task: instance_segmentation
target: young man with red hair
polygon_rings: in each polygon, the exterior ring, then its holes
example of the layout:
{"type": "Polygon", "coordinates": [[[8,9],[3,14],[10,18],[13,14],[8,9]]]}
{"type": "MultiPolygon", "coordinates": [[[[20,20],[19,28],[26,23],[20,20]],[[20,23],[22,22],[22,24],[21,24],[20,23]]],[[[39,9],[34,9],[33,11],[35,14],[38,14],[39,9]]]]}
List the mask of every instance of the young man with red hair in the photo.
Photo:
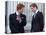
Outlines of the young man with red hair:
{"type": "Polygon", "coordinates": [[[22,4],[21,3],[17,4],[17,8],[16,6],[17,11],[13,14],[11,14],[9,18],[10,22],[9,25],[10,23],[10,27],[11,33],[24,33],[24,27],[26,24],[26,17],[23,13],[24,7],[26,7],[22,4]]]}

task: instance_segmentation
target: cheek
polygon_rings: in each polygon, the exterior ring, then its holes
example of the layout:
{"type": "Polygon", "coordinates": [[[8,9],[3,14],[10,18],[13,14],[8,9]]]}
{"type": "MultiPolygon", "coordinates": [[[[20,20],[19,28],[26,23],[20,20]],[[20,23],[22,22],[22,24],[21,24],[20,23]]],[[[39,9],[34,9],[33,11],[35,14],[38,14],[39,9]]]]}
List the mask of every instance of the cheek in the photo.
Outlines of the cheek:
{"type": "Polygon", "coordinates": [[[33,11],[35,9],[30,9],[33,11]]]}
{"type": "Polygon", "coordinates": [[[35,10],[33,7],[33,12],[35,10]]]}
{"type": "Polygon", "coordinates": [[[20,13],[22,10],[21,8],[20,13]]]}
{"type": "Polygon", "coordinates": [[[23,10],[24,9],[20,10],[23,11],[23,10]]]}
{"type": "Polygon", "coordinates": [[[24,11],[24,10],[25,9],[21,10],[24,11]]]}

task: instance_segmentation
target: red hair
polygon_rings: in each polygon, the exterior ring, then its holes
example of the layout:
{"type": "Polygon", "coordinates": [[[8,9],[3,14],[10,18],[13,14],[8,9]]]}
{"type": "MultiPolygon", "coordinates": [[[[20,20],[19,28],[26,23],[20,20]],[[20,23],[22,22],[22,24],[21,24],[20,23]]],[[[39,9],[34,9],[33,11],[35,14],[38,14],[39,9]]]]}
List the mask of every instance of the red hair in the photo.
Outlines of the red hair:
{"type": "Polygon", "coordinates": [[[19,3],[18,5],[17,3],[17,10],[19,10],[23,8],[24,7],[26,7],[24,5],[19,3]]]}

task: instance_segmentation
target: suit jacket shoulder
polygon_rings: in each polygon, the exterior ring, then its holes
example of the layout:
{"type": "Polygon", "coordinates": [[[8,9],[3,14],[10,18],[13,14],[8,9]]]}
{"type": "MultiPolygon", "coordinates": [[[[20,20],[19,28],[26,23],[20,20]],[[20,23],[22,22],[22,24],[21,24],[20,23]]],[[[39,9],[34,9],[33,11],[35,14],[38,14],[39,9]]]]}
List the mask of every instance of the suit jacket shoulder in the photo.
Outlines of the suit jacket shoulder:
{"type": "Polygon", "coordinates": [[[12,16],[14,16],[14,14],[10,14],[10,18],[12,16]]]}
{"type": "Polygon", "coordinates": [[[9,18],[10,20],[14,18],[14,14],[10,14],[9,18]]]}
{"type": "Polygon", "coordinates": [[[38,10],[38,14],[42,15],[41,14],[43,13],[39,11],[38,10]]]}

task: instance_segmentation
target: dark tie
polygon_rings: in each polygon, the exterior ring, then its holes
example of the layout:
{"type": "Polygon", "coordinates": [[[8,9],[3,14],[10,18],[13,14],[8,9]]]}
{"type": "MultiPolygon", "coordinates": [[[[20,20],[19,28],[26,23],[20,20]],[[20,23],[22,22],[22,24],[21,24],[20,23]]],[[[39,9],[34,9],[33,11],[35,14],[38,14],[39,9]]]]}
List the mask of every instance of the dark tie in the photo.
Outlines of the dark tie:
{"type": "Polygon", "coordinates": [[[32,16],[35,18],[36,14],[36,13],[32,16]]]}

